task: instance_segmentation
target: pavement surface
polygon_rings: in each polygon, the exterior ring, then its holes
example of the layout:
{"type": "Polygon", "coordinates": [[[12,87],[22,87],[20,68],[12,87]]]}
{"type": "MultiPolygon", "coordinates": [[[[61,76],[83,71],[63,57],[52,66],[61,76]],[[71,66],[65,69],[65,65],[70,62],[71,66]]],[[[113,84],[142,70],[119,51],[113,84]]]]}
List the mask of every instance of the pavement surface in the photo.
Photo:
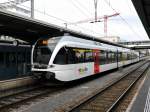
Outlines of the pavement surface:
{"type": "Polygon", "coordinates": [[[132,102],[130,107],[132,107],[126,111],[131,112],[150,112],[150,69],[149,69],[144,80],[144,82],[143,82],[137,95],[134,97],[137,97],[133,99],[135,99],[133,102],[133,104],[132,102]]]}

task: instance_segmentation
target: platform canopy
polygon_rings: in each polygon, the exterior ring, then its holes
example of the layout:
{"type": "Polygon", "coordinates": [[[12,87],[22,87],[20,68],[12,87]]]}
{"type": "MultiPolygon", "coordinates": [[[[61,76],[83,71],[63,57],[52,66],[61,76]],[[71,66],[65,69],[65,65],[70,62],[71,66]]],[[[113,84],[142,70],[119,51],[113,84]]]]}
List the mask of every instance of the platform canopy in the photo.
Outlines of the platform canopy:
{"type": "Polygon", "coordinates": [[[132,1],[139,16],[142,22],[147,33],[150,39],[150,0],[132,0],[132,1]]]}
{"type": "Polygon", "coordinates": [[[46,22],[41,21],[27,17],[19,15],[18,14],[7,11],[0,10],[0,35],[5,35],[14,37],[28,42],[32,44],[38,39],[41,38],[50,38],[56,36],[60,36],[66,34],[66,33],[70,35],[85,39],[98,41],[99,42],[107,43],[108,44],[123,47],[127,48],[126,47],[118,44],[103,40],[104,39],[99,39],[90,35],[84,34],[80,32],[78,32],[71,30],[60,27],[46,22]]]}
{"type": "Polygon", "coordinates": [[[46,23],[27,17],[19,15],[18,14],[7,11],[0,10],[0,34],[3,35],[13,36],[13,37],[21,39],[28,42],[35,42],[37,39],[41,37],[56,36],[64,34],[64,32],[66,32],[68,31],[55,25],[50,24],[46,23]]]}

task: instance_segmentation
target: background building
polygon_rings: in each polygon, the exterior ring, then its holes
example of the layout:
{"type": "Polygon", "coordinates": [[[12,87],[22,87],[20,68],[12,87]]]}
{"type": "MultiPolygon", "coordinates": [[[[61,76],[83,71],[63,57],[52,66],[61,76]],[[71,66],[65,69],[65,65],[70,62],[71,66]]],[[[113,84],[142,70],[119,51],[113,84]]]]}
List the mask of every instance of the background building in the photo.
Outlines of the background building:
{"type": "Polygon", "coordinates": [[[101,39],[106,40],[108,41],[117,43],[121,41],[120,38],[121,37],[115,36],[109,36],[105,37],[100,37],[101,39]]]}

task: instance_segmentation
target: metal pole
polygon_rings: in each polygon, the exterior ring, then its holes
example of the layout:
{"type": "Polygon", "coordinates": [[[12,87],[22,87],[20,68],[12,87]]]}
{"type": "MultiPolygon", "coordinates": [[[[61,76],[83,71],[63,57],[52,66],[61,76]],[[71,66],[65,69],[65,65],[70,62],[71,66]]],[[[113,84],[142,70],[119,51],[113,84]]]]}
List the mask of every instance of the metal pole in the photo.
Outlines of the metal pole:
{"type": "Polygon", "coordinates": [[[107,15],[104,15],[104,36],[107,37],[107,19],[108,19],[107,15]]]}
{"type": "Polygon", "coordinates": [[[66,30],[68,28],[68,24],[66,23],[64,23],[66,30]]]}
{"type": "Polygon", "coordinates": [[[34,0],[31,0],[31,18],[34,18],[34,0]]]}
{"type": "Polygon", "coordinates": [[[95,13],[95,22],[97,22],[97,4],[98,0],[94,0],[95,13]]]}
{"type": "MultiPolygon", "coordinates": [[[[95,12],[95,22],[97,22],[97,6],[98,0],[94,0],[94,4],[95,12]]],[[[94,41],[94,37],[93,35],[93,39],[94,41]]]]}

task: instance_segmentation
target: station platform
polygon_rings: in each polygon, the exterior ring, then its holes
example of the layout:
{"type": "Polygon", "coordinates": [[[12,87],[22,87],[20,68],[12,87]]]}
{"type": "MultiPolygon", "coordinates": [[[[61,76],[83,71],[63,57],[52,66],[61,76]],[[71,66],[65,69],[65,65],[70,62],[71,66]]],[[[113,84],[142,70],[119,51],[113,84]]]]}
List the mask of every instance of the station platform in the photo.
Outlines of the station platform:
{"type": "Polygon", "coordinates": [[[126,112],[150,112],[150,68],[149,68],[146,74],[146,76],[140,85],[138,91],[135,95],[131,103],[130,104],[130,105],[126,112]]]}

